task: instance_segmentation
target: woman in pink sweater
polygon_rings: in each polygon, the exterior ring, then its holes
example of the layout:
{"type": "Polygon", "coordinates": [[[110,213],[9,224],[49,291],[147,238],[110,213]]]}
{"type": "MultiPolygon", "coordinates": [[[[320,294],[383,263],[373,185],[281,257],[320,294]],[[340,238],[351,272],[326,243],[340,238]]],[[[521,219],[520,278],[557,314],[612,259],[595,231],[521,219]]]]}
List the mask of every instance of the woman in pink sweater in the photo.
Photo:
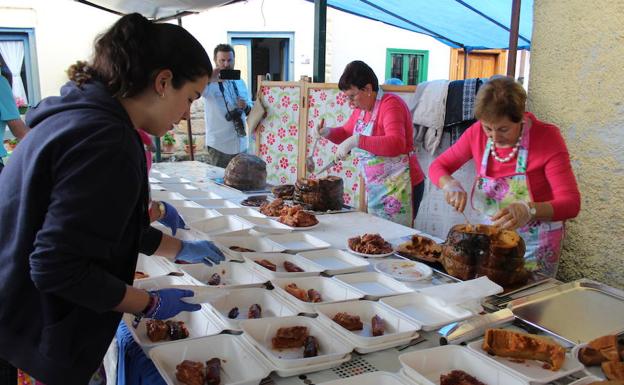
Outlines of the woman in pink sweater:
{"type": "Polygon", "coordinates": [[[468,202],[468,193],[451,175],[471,158],[476,162],[477,174],[470,196],[471,207],[482,214],[484,223],[492,223],[504,229],[516,229],[526,242],[525,266],[530,270],[538,270],[550,276],[556,276],[564,230],[563,221],[576,217],[580,209],[580,196],[565,143],[557,127],[540,121],[532,114],[525,111],[526,93],[519,83],[508,77],[499,77],[491,80],[479,89],[476,99],[475,114],[479,121],[472,125],[453,146],[448,149],[431,164],[429,174],[432,182],[444,190],[446,202],[462,213],[468,202]]]}
{"type": "Polygon", "coordinates": [[[345,94],[355,109],[344,126],[332,128],[319,126],[318,134],[338,144],[337,159],[345,159],[351,151],[357,157],[359,166],[365,181],[368,212],[404,225],[411,227],[422,199],[424,188],[424,176],[413,150],[413,129],[410,112],[404,101],[396,95],[384,94],[372,69],[362,61],[353,61],[347,65],[339,81],[339,87],[345,94]]]}

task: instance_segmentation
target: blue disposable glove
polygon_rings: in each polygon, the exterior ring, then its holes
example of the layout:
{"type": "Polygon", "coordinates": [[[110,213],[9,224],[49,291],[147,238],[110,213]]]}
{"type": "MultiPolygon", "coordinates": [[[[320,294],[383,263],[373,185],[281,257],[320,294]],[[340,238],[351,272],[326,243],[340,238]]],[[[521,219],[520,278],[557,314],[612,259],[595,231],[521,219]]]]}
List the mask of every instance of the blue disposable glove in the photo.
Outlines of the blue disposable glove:
{"type": "Polygon", "coordinates": [[[184,221],[175,208],[166,202],[162,202],[165,208],[165,212],[164,215],[158,222],[170,228],[174,236],[179,228],[185,229],[186,225],[184,221]]]}
{"type": "Polygon", "coordinates": [[[150,294],[155,294],[158,298],[158,303],[144,315],[145,317],[160,320],[164,320],[172,318],[182,311],[186,311],[191,312],[200,310],[201,306],[200,304],[192,304],[182,301],[181,298],[194,296],[194,292],[190,290],[184,290],[172,288],[167,288],[154,291],[150,291],[150,294]]]}
{"type": "Polygon", "coordinates": [[[182,248],[175,257],[176,261],[180,261],[192,263],[197,263],[206,262],[209,264],[218,264],[225,259],[225,257],[219,248],[212,242],[205,240],[198,240],[194,241],[182,241],[182,248]]]}

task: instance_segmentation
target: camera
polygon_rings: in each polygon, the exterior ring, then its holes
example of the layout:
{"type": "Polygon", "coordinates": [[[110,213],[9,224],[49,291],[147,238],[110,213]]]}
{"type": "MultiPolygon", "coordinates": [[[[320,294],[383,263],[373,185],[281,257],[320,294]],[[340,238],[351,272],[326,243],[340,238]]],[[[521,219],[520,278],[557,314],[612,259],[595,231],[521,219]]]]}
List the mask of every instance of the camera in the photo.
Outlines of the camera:
{"type": "Polygon", "coordinates": [[[246,134],[244,123],[242,117],[244,111],[238,108],[226,113],[225,117],[227,121],[231,121],[234,125],[235,130],[236,134],[240,137],[244,137],[246,134]]]}
{"type": "Polygon", "coordinates": [[[219,73],[219,79],[224,80],[239,80],[241,77],[241,72],[240,70],[226,69],[222,69],[219,73]]]}

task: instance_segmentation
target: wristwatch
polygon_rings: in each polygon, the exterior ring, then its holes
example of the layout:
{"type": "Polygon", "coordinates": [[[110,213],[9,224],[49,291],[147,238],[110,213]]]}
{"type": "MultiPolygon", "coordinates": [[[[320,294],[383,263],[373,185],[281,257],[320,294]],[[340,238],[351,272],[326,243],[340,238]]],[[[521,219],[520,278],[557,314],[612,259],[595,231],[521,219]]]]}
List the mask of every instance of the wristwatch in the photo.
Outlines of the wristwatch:
{"type": "Polygon", "coordinates": [[[527,203],[528,209],[529,207],[529,212],[531,220],[534,220],[536,216],[537,210],[533,203],[531,202],[529,203],[527,203]]]}
{"type": "Polygon", "coordinates": [[[166,207],[162,201],[158,201],[158,206],[160,214],[159,218],[157,219],[163,219],[166,213],[166,207]]]}

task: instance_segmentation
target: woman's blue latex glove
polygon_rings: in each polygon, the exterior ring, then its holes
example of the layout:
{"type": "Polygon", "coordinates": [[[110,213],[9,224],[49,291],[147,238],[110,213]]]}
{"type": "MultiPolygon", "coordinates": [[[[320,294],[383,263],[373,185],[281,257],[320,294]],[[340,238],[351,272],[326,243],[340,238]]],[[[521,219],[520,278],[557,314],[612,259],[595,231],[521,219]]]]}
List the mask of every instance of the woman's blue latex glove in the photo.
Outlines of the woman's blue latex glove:
{"type": "Polygon", "coordinates": [[[167,288],[153,291],[150,291],[150,295],[157,295],[157,303],[150,310],[146,312],[145,317],[160,320],[165,320],[173,317],[183,311],[193,312],[201,309],[201,305],[197,304],[192,304],[182,301],[181,298],[190,297],[194,296],[194,292],[190,290],[184,290],[172,288],[167,288]]]}
{"type": "Polygon", "coordinates": [[[198,240],[194,241],[182,241],[182,247],[175,258],[178,261],[192,263],[211,262],[214,264],[218,264],[225,259],[225,257],[219,248],[212,242],[205,240],[198,240]]]}
{"type": "Polygon", "coordinates": [[[158,219],[158,222],[170,228],[174,237],[178,229],[187,227],[184,221],[175,208],[169,204],[161,201],[165,208],[164,214],[161,219],[158,219]]]}

